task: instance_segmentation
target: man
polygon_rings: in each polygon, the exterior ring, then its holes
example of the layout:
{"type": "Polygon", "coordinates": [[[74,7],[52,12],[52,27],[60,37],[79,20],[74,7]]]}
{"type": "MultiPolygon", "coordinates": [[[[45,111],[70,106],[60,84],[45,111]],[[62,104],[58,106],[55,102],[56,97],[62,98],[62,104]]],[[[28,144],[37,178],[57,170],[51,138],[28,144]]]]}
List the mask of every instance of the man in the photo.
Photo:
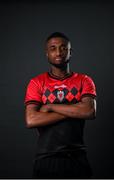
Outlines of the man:
{"type": "Polygon", "coordinates": [[[90,178],[92,174],[86,155],[86,147],[83,141],[83,135],[85,120],[88,119],[94,119],[96,112],[96,91],[95,86],[93,80],[89,76],[82,74],[72,72],[69,66],[69,62],[71,57],[71,44],[68,38],[63,33],[55,32],[48,37],[46,41],[46,55],[48,59],[50,66],[50,71],[41,74],[31,79],[27,87],[26,95],[25,99],[26,111],[26,124],[28,128],[37,128],[39,133],[37,153],[36,154],[33,172],[33,177],[36,178],[90,178]]]}

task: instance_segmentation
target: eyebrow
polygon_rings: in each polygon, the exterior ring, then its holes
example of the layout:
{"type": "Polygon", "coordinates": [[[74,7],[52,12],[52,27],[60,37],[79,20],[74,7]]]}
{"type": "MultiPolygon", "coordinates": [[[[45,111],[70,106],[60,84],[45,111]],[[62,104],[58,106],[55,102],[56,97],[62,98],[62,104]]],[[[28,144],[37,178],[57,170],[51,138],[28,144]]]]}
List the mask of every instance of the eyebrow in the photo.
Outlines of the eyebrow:
{"type": "MultiPolygon", "coordinates": [[[[55,47],[57,45],[54,44],[52,45],[48,46],[50,47],[55,47]]],[[[64,44],[59,45],[62,46],[66,47],[68,45],[64,44]]]]}

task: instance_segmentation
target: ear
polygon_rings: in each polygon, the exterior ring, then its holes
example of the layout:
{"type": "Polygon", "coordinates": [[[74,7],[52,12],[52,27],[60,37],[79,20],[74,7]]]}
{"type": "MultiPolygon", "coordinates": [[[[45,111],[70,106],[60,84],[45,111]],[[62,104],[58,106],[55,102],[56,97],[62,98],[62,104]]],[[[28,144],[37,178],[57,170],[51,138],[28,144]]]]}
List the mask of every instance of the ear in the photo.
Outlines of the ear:
{"type": "Polygon", "coordinates": [[[70,47],[70,58],[72,55],[72,49],[70,47]]]}
{"type": "Polygon", "coordinates": [[[48,59],[48,53],[46,51],[46,55],[48,59]]]}
{"type": "Polygon", "coordinates": [[[47,58],[48,56],[48,51],[46,46],[45,48],[45,54],[47,58]]]}

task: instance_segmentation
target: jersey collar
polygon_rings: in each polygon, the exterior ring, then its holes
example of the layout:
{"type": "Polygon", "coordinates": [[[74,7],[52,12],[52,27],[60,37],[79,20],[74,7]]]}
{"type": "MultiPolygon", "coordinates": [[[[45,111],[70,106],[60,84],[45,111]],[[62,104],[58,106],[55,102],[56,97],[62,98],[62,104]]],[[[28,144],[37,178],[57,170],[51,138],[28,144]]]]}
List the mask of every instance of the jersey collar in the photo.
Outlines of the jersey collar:
{"type": "Polygon", "coordinates": [[[68,78],[72,76],[73,74],[73,72],[71,72],[64,77],[62,78],[58,78],[60,77],[56,76],[50,72],[48,72],[48,74],[51,78],[59,80],[63,80],[68,78]]]}

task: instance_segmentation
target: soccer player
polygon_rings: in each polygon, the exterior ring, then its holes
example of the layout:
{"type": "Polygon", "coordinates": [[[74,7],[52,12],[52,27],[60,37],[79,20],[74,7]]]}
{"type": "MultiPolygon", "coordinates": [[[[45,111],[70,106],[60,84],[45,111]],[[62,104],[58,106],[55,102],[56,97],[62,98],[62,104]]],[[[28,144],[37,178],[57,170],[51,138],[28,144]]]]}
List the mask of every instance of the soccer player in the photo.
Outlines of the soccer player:
{"type": "Polygon", "coordinates": [[[70,59],[72,54],[71,49],[71,43],[68,37],[62,33],[56,32],[49,36],[46,40],[46,54],[50,67],[49,72],[45,72],[36,76],[32,78],[28,84],[25,97],[25,116],[26,126],[29,128],[36,128],[38,131],[38,138],[37,151],[35,157],[33,172],[33,178],[91,178],[92,173],[90,165],[87,158],[87,149],[83,139],[85,120],[89,119],[90,120],[94,119],[96,115],[96,90],[95,85],[91,77],[87,75],[79,73],[72,72],[69,66],[70,59]]]}

